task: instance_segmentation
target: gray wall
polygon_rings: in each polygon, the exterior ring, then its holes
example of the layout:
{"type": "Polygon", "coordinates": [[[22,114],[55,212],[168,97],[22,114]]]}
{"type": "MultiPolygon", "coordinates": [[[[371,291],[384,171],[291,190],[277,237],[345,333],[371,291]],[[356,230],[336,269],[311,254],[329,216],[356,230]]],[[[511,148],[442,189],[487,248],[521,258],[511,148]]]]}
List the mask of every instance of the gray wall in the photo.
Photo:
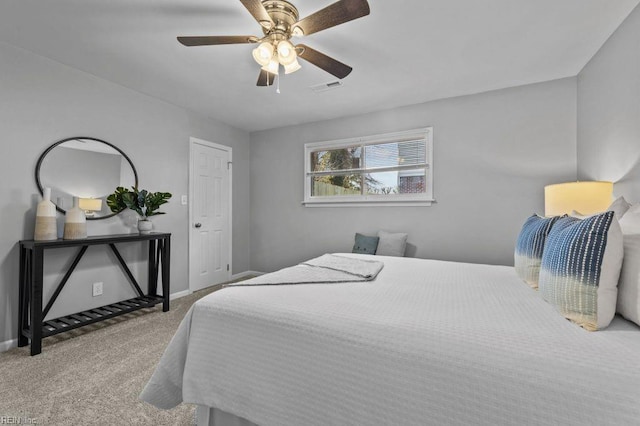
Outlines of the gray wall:
{"type": "MultiPolygon", "coordinates": [[[[172,293],[186,290],[188,286],[188,207],[180,205],[180,195],[188,193],[189,136],[196,137],[232,147],[234,159],[233,234],[233,272],[249,270],[249,133],[196,114],[0,42],[0,115],[2,121],[0,167],[0,278],[0,343],[17,337],[18,252],[17,240],[33,238],[35,206],[39,198],[33,176],[37,158],[53,142],[71,136],[91,136],[111,142],[128,154],[137,168],[142,188],[167,191],[174,194],[174,199],[165,207],[166,215],[154,217],[155,228],[172,233],[172,293]]],[[[122,272],[107,251],[94,247],[89,250],[51,312],[53,317],[85,308],[99,306],[133,294],[122,272]],[[91,298],[91,282],[104,281],[104,296],[91,298]]],[[[61,271],[69,265],[73,251],[65,250],[47,256],[45,295],[50,295],[61,271]]],[[[88,233],[92,235],[132,232],[131,218],[121,215],[115,218],[88,222],[88,233]]],[[[122,246],[123,255],[135,264],[134,271],[143,282],[146,278],[144,265],[145,249],[141,243],[122,246]]]]}
{"type": "Polygon", "coordinates": [[[610,38],[578,76],[578,177],[582,180],[607,180],[615,182],[614,191],[615,195],[623,195],[630,201],[640,202],[640,7],[637,7],[610,38]]]}
{"type": "Polygon", "coordinates": [[[512,265],[514,241],[525,218],[535,212],[543,213],[543,187],[547,184],[576,179],[576,78],[555,81],[426,103],[370,114],[252,133],[251,140],[251,269],[268,272],[323,253],[351,251],[355,232],[373,234],[380,230],[409,232],[409,243],[415,246],[410,254],[416,257],[512,265]],[[425,127],[434,126],[434,191],[437,202],[432,207],[326,208],[306,208],[300,204],[303,199],[303,144],[309,142],[338,139],[425,127]]]}

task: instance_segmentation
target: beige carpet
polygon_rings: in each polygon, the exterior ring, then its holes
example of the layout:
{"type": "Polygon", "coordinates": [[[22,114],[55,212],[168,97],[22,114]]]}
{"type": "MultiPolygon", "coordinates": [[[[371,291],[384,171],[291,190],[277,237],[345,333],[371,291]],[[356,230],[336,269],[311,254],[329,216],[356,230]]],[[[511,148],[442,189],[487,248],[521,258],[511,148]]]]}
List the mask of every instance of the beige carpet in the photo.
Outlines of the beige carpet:
{"type": "Polygon", "coordinates": [[[194,302],[218,288],[213,287],[173,301],[169,312],[163,313],[160,304],[152,309],[145,309],[44,339],[42,353],[30,358],[28,347],[16,348],[0,354],[0,420],[5,416],[18,416],[23,423],[33,418],[37,424],[70,425],[192,425],[194,421],[194,406],[183,404],[170,411],[160,410],[139,400],[138,396],[151,375],[164,350],[185,314],[194,302]]]}

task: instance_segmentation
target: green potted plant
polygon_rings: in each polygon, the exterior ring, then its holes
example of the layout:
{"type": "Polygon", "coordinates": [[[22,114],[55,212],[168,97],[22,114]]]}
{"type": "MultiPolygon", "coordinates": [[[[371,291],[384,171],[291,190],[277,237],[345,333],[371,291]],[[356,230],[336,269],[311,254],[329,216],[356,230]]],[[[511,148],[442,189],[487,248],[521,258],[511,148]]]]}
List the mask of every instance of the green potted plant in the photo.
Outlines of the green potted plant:
{"type": "Polygon", "coordinates": [[[132,187],[132,190],[122,187],[117,187],[114,193],[107,197],[107,204],[113,213],[118,213],[128,208],[136,212],[140,217],[138,224],[138,231],[143,234],[151,232],[152,227],[152,223],[149,219],[150,216],[165,214],[164,212],[158,211],[161,205],[166,204],[173,194],[166,192],[150,192],[146,190],[140,190],[136,187],[132,187]]]}

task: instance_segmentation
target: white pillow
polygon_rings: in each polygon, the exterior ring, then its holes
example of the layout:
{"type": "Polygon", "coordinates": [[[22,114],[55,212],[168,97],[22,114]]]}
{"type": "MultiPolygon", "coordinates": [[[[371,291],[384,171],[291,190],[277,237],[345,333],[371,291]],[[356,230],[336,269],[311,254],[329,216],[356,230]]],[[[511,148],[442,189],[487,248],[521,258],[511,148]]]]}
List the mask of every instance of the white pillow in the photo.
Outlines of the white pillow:
{"type": "Polygon", "coordinates": [[[640,234],[632,234],[630,235],[623,235],[624,251],[624,255],[620,278],[618,285],[617,312],[627,319],[639,325],[640,325],[640,234]]]}
{"type": "Polygon", "coordinates": [[[625,214],[631,206],[626,200],[623,196],[619,196],[608,208],[607,211],[614,211],[617,219],[620,220],[625,214]]]}
{"type": "Polygon", "coordinates": [[[634,204],[629,208],[620,220],[620,225],[623,234],[640,234],[640,204],[634,204]]]}
{"type": "Polygon", "coordinates": [[[378,232],[379,241],[375,255],[381,255],[401,257],[404,256],[408,234],[404,233],[391,233],[383,231],[378,232]]]}
{"type": "Polygon", "coordinates": [[[591,216],[593,215],[584,215],[579,212],[575,211],[577,210],[572,210],[569,216],[579,219],[585,219],[591,216]]]}
{"type": "Polygon", "coordinates": [[[617,219],[620,220],[624,215],[627,211],[631,205],[626,200],[622,195],[616,199],[604,212],[599,212],[585,215],[573,209],[569,216],[574,217],[580,219],[585,219],[594,215],[600,214],[609,211],[613,211],[617,219]]]}

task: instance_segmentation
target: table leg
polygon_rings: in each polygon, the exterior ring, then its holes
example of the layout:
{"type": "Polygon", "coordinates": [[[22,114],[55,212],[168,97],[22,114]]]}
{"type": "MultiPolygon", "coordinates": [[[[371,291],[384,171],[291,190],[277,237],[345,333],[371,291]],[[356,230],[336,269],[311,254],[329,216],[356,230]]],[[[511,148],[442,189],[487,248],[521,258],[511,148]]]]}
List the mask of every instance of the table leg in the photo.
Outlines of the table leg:
{"type": "Polygon", "coordinates": [[[42,310],[43,288],[43,260],[44,252],[42,248],[35,247],[32,251],[31,274],[30,303],[30,316],[31,346],[31,356],[36,355],[41,353],[42,337],[42,310]]]}
{"type": "Polygon", "coordinates": [[[156,240],[149,240],[148,266],[148,281],[147,294],[153,296],[157,295],[157,263],[159,260],[156,255],[156,240]]]}
{"type": "Polygon", "coordinates": [[[162,266],[161,274],[162,278],[163,300],[163,312],[169,311],[170,307],[170,241],[170,237],[164,238],[161,256],[161,268],[162,266]]]}
{"type": "Polygon", "coordinates": [[[21,246],[20,247],[20,260],[19,283],[19,305],[18,312],[19,310],[18,329],[18,347],[23,347],[28,345],[28,338],[24,336],[23,331],[27,323],[27,292],[27,287],[30,283],[27,279],[28,273],[26,270],[28,264],[27,261],[27,249],[21,246]]]}

